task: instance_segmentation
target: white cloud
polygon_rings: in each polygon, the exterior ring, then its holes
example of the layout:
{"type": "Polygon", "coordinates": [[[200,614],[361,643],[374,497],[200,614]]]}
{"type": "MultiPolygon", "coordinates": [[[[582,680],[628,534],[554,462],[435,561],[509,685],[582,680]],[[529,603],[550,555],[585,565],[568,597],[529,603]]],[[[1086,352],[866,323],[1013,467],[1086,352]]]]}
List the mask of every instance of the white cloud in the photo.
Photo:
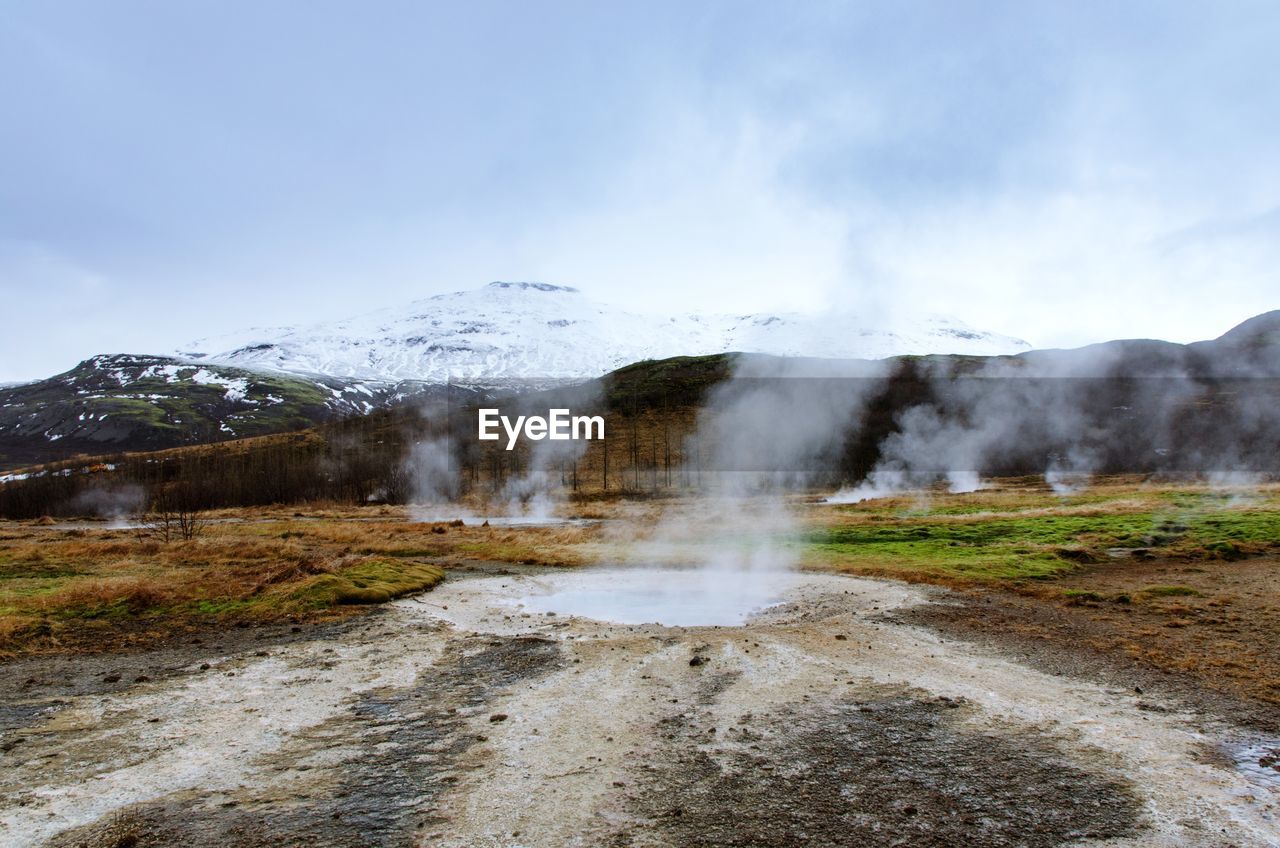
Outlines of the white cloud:
{"type": "Polygon", "coordinates": [[[947,1],[918,7],[819,5],[791,11],[772,4],[656,4],[639,12],[542,7],[524,17],[447,6],[423,18],[358,17],[309,9],[305,39],[287,2],[239,20],[174,6],[162,22],[126,5],[74,18],[31,5],[19,18],[24,38],[0,43],[0,86],[12,102],[15,131],[0,138],[0,179],[13,201],[0,208],[0,285],[22,335],[1,344],[0,379],[39,375],[95,352],[168,348],[190,337],[260,325],[324,320],[500,279],[539,279],[579,286],[599,299],[654,310],[927,309],[1040,344],[1073,345],[1133,334],[1183,340],[1213,336],[1254,314],[1276,307],[1277,225],[1266,214],[1280,203],[1280,102],[1270,81],[1280,18],[1267,4],[1208,10],[1086,4],[973,8],[947,1]],[[180,50],[156,32],[179,24],[202,38],[180,50]]]}

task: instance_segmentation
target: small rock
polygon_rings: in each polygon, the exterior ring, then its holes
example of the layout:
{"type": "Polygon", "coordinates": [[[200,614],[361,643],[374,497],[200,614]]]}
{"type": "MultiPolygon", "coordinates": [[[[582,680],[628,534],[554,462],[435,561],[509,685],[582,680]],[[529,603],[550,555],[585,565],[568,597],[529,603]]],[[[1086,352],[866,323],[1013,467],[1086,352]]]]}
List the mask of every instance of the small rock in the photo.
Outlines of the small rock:
{"type": "Polygon", "coordinates": [[[840,641],[846,641],[848,637],[844,634],[836,634],[834,637],[835,640],[840,641]]]}
{"type": "Polygon", "coordinates": [[[692,657],[689,661],[689,665],[692,667],[696,667],[701,666],[709,662],[707,658],[699,655],[692,657]]]}
{"type": "Polygon", "coordinates": [[[135,683],[144,683],[149,681],[150,679],[147,675],[138,675],[134,680],[135,683]]]}
{"type": "Polygon", "coordinates": [[[206,662],[207,663],[204,663],[200,664],[199,669],[202,670],[207,670],[211,668],[210,664],[206,662]]]}
{"type": "Polygon", "coordinates": [[[489,721],[492,723],[504,722],[503,721],[507,720],[508,716],[509,715],[501,713],[497,713],[489,716],[489,721]]]}
{"type": "Polygon", "coordinates": [[[114,683],[120,681],[121,677],[119,674],[111,674],[103,677],[103,682],[108,683],[114,683]]]}

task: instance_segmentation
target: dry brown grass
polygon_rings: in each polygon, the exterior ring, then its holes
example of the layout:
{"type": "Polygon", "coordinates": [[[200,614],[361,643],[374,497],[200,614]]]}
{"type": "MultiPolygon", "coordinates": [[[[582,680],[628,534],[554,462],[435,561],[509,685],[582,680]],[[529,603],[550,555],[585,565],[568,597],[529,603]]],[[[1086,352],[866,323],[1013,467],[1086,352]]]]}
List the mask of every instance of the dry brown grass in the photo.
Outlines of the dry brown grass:
{"type": "Polygon", "coordinates": [[[103,640],[141,626],[163,633],[189,627],[311,618],[349,612],[336,610],[338,596],[355,597],[361,592],[311,593],[300,591],[310,586],[377,580],[378,590],[362,593],[372,597],[385,589],[392,595],[429,580],[427,564],[477,560],[565,565],[584,563],[599,528],[593,525],[490,527],[455,522],[413,522],[404,508],[384,506],[359,508],[322,505],[316,508],[278,507],[210,512],[207,530],[197,539],[164,543],[133,530],[86,529],[22,522],[0,522],[0,653],[20,650],[65,649],[103,640]]]}
{"type": "Polygon", "coordinates": [[[39,596],[37,603],[39,609],[48,613],[70,608],[82,608],[91,609],[122,604],[131,612],[137,613],[150,608],[173,602],[178,596],[173,579],[151,578],[134,575],[127,575],[94,579],[84,579],[71,581],[56,590],[39,596]]]}
{"type": "MultiPolygon", "coordinates": [[[[0,651],[70,641],[77,631],[100,635],[141,622],[159,627],[301,618],[332,613],[298,602],[295,590],[326,575],[340,574],[371,558],[411,564],[489,561],[551,565],[576,565],[622,560],[653,531],[665,511],[675,510],[696,536],[704,529],[711,545],[724,520],[706,502],[668,498],[642,499],[572,500],[564,512],[600,523],[506,527],[453,522],[414,522],[407,507],[322,504],[214,511],[205,532],[198,539],[165,544],[132,531],[93,526],[83,530],[29,522],[0,522],[0,651]]],[[[793,498],[808,532],[817,533],[833,528],[910,526],[923,522],[958,532],[991,521],[1022,521],[1029,530],[1083,517],[1118,518],[1154,510],[1177,511],[1207,494],[1203,486],[1158,486],[1123,478],[1064,501],[1038,483],[1019,481],[967,495],[930,494],[926,513],[915,496],[852,506],[812,504],[813,497],[793,498]]],[[[798,539],[803,560],[812,567],[971,588],[1002,580],[1000,590],[1043,603],[1066,603],[1083,610],[1120,608],[1114,596],[1129,595],[1132,607],[1161,617],[1154,626],[1166,634],[1165,621],[1191,620],[1182,630],[1197,631],[1229,593],[1204,591],[1193,579],[1170,575],[1137,584],[1119,582],[1101,586],[1074,576],[1113,573],[1107,562],[1070,562],[1066,570],[1047,579],[1011,583],[998,575],[929,568],[866,543],[825,551],[798,539]],[[1142,591],[1153,586],[1192,586],[1204,596],[1176,596],[1142,591]],[[1160,605],[1179,604],[1200,614],[1162,612],[1160,605]]],[[[1279,509],[1280,493],[1272,486],[1254,496],[1279,509]]],[[[974,547],[940,548],[938,557],[953,557],[974,547]]],[[[480,512],[478,503],[458,506],[460,516],[480,512]]],[[[1046,557],[1058,549],[1055,542],[1041,546],[1046,557]]]]}

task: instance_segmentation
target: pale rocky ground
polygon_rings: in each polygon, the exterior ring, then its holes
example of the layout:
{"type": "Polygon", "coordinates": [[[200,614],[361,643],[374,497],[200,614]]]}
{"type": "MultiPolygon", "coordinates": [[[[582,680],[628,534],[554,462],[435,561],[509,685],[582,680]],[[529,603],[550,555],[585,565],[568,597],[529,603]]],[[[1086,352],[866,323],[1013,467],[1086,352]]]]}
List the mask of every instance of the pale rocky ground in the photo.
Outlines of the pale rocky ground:
{"type": "Polygon", "coordinates": [[[1222,721],[1146,695],[1045,673],[895,620],[893,612],[929,602],[940,590],[835,575],[807,575],[790,581],[783,602],[735,628],[628,625],[522,611],[521,600],[598,580],[592,571],[509,569],[456,573],[432,593],[398,602],[355,624],[221,653],[212,645],[191,646],[141,682],[102,689],[69,686],[60,694],[6,693],[0,783],[0,843],[7,845],[427,845],[436,846],[947,845],[1280,846],[1280,789],[1262,770],[1238,768],[1234,754],[1256,739],[1222,721]]]}

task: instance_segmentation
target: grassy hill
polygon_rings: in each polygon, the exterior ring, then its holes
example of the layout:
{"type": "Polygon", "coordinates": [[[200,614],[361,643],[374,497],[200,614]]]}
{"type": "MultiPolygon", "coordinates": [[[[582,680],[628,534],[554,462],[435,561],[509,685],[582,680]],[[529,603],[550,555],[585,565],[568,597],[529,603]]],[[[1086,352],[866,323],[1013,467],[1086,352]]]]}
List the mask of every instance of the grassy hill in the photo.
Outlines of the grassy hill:
{"type": "Polygon", "coordinates": [[[10,468],[82,455],[169,448],[298,429],[339,415],[364,413],[393,402],[407,393],[403,385],[362,384],[321,377],[310,379],[292,375],[259,372],[157,356],[116,355],[93,357],[62,374],[36,382],[0,388],[0,468],[10,468]]]}

